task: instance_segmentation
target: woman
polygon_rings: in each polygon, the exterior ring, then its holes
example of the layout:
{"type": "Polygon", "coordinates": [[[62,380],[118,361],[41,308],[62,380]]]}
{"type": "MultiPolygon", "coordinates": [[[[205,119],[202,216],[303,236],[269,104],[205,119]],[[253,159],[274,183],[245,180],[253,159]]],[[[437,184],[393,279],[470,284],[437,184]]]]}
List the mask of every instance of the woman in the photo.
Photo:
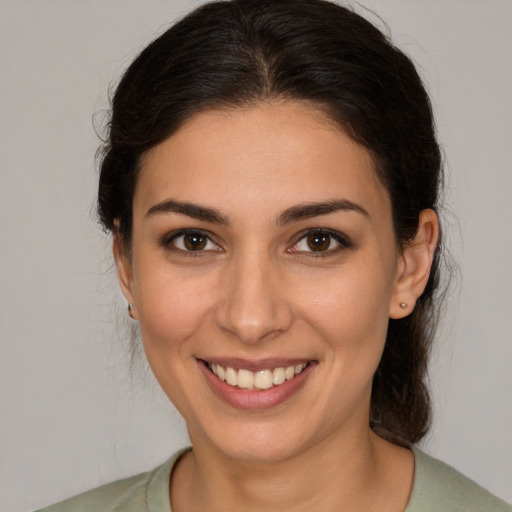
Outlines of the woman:
{"type": "Polygon", "coordinates": [[[347,9],[319,0],[276,1],[239,0],[209,4],[193,12],[148,46],[127,70],[114,96],[109,138],[102,161],[98,205],[101,222],[112,233],[119,280],[131,317],[139,323],[146,355],[157,380],[186,420],[192,446],[152,472],[100,488],[45,510],[174,510],[390,510],[510,510],[506,504],[444,464],[430,458],[413,446],[429,429],[430,409],[425,377],[427,357],[437,319],[440,254],[440,228],[437,214],[442,165],[429,100],[412,63],[370,24],[347,9]]]}

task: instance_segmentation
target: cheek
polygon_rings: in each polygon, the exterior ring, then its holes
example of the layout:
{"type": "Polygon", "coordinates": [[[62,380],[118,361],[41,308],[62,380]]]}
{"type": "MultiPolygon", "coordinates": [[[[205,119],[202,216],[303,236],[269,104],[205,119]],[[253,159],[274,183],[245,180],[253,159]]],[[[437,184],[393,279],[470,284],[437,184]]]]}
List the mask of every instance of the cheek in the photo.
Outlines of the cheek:
{"type": "Polygon", "coordinates": [[[208,317],[208,311],[211,306],[212,296],[205,291],[215,289],[207,276],[197,278],[187,278],[186,272],[170,272],[167,267],[155,265],[139,265],[144,271],[135,275],[137,285],[136,290],[137,307],[143,340],[147,350],[157,349],[161,351],[170,351],[179,349],[182,343],[199,330],[201,324],[208,317]]]}
{"type": "Polygon", "coordinates": [[[209,332],[205,327],[212,298],[200,290],[210,289],[203,280],[185,279],[178,274],[172,274],[167,267],[160,271],[156,265],[144,266],[145,271],[137,276],[137,307],[142,340],[146,356],[153,373],[160,385],[176,408],[186,417],[191,416],[188,394],[195,384],[189,380],[195,374],[196,362],[193,349],[197,349],[198,333],[209,332]]]}
{"type": "Polygon", "coordinates": [[[392,283],[390,279],[386,279],[387,274],[376,266],[373,272],[370,267],[364,266],[342,269],[335,275],[315,276],[314,284],[304,281],[301,287],[295,292],[301,304],[301,315],[311,325],[336,349],[342,347],[355,355],[363,351],[381,352],[385,341],[388,323],[389,303],[391,299],[392,283]]]}

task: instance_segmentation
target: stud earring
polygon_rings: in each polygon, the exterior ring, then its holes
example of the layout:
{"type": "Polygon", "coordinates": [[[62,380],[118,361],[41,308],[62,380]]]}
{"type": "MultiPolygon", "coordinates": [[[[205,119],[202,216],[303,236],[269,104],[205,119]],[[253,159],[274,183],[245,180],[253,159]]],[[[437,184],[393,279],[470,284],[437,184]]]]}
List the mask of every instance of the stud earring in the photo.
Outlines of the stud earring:
{"type": "Polygon", "coordinates": [[[130,302],[128,305],[127,311],[128,309],[128,314],[130,317],[130,318],[134,319],[133,312],[133,306],[130,302]]]}
{"type": "Polygon", "coordinates": [[[400,305],[401,309],[406,309],[407,307],[407,303],[403,302],[402,302],[398,305],[400,305]]]}

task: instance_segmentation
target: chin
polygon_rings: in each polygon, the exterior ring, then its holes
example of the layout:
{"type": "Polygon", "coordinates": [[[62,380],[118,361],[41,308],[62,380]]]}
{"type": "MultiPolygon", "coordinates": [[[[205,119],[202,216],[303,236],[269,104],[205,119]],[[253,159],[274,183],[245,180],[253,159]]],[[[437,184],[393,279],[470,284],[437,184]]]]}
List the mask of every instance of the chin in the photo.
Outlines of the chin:
{"type": "MultiPolygon", "coordinates": [[[[298,432],[294,433],[287,428],[273,424],[253,423],[249,425],[237,425],[232,424],[227,428],[214,432],[203,431],[201,443],[205,441],[215,447],[215,451],[220,452],[226,457],[240,462],[262,464],[273,464],[285,461],[299,454],[308,444],[298,432]]],[[[193,446],[198,438],[190,431],[193,446]]]]}

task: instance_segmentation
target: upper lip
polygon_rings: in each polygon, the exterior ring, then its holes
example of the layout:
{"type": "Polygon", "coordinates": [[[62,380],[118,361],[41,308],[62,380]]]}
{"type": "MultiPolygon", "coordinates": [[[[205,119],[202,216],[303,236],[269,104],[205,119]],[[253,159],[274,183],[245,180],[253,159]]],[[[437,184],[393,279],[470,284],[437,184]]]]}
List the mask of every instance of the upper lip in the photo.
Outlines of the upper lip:
{"type": "Polygon", "coordinates": [[[305,363],[309,363],[313,361],[313,359],[305,358],[288,358],[276,357],[248,360],[248,359],[232,357],[211,357],[199,358],[199,360],[209,363],[213,363],[225,367],[230,367],[236,369],[240,369],[249,370],[255,372],[267,369],[294,366],[305,363]]]}

